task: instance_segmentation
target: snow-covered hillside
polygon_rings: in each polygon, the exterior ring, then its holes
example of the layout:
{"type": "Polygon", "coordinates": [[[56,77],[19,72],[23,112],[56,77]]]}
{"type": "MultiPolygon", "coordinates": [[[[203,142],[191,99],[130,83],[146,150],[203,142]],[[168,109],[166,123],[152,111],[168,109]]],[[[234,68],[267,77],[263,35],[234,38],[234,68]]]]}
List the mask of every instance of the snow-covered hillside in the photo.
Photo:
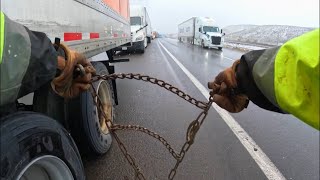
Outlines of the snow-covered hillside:
{"type": "Polygon", "coordinates": [[[313,30],[314,28],[299,27],[295,26],[275,25],[263,25],[259,26],[255,25],[234,25],[223,28],[224,32],[226,33],[225,38],[226,41],[233,42],[259,44],[274,45],[278,45],[283,43],[306,32],[313,30]]]}
{"type": "Polygon", "coordinates": [[[251,25],[247,24],[249,25],[231,25],[224,28],[223,27],[223,32],[227,34],[229,34],[245,30],[259,26],[257,25],[251,25]]]}

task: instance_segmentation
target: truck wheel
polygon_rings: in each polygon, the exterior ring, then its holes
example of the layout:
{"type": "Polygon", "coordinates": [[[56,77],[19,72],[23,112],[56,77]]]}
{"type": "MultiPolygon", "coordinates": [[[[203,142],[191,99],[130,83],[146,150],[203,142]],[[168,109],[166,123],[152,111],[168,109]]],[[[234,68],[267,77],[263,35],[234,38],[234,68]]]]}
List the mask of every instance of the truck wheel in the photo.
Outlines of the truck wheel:
{"type": "Polygon", "coordinates": [[[46,116],[31,112],[18,112],[5,117],[1,119],[1,167],[1,179],[16,180],[25,179],[30,180],[28,179],[69,180],[85,180],[85,174],[80,155],[74,142],[69,134],[58,122],[46,116]]]}
{"type": "Polygon", "coordinates": [[[151,37],[147,37],[147,43],[151,43],[151,37]]]}
{"type": "MultiPolygon", "coordinates": [[[[107,126],[105,120],[95,104],[91,94],[88,90],[80,95],[80,97],[74,100],[69,103],[69,117],[72,121],[71,129],[71,133],[79,147],[81,152],[86,153],[92,152],[97,155],[101,155],[106,153],[109,149],[111,145],[112,139],[111,135],[107,126]]],[[[101,98],[105,114],[113,121],[115,116],[114,109],[114,98],[112,85],[110,81],[101,80],[94,83],[94,86],[97,91],[99,97],[101,98]]],[[[92,65],[95,67],[97,74],[101,75],[104,74],[109,74],[107,69],[102,62],[92,62],[92,65]]]]}
{"type": "Polygon", "coordinates": [[[204,44],[204,43],[203,39],[201,42],[201,46],[202,48],[206,48],[204,44]]]}
{"type": "MultiPolygon", "coordinates": [[[[33,103],[33,111],[45,114],[53,119],[57,120],[60,124],[64,125],[68,125],[66,124],[65,123],[65,108],[66,104],[64,98],[63,98],[58,95],[53,91],[50,83],[47,83],[34,92],[33,103]]],[[[69,127],[65,126],[66,130],[67,129],[69,127]]]]}
{"type": "Polygon", "coordinates": [[[145,52],[145,40],[144,43],[141,44],[140,51],[142,54],[145,52]]]}

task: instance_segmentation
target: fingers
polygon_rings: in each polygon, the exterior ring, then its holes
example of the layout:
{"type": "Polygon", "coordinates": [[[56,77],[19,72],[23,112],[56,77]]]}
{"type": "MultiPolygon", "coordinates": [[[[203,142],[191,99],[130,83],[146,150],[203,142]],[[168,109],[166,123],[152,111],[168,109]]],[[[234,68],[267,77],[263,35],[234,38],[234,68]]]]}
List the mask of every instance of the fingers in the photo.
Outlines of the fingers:
{"type": "Polygon", "coordinates": [[[92,86],[90,84],[84,83],[75,83],[72,88],[77,89],[82,92],[83,91],[89,90],[88,89],[92,86]]]}
{"type": "Polygon", "coordinates": [[[78,76],[76,79],[72,80],[76,83],[84,83],[88,84],[91,83],[92,74],[91,73],[87,73],[83,76],[78,76]]]}
{"type": "Polygon", "coordinates": [[[216,84],[212,81],[207,83],[209,84],[207,85],[209,89],[213,89],[215,85],[216,84]]]}
{"type": "Polygon", "coordinates": [[[220,90],[220,85],[212,82],[209,82],[208,85],[209,89],[212,89],[211,93],[215,94],[219,92],[220,90]]]}
{"type": "Polygon", "coordinates": [[[248,104],[249,104],[249,100],[247,96],[242,94],[240,95],[238,95],[234,97],[234,100],[233,100],[236,112],[239,112],[246,108],[247,108],[248,104]]]}
{"type": "Polygon", "coordinates": [[[222,94],[227,94],[229,91],[230,90],[225,82],[222,82],[219,89],[219,93],[217,94],[224,95],[222,94]]]}
{"type": "Polygon", "coordinates": [[[96,75],[96,70],[95,69],[91,64],[90,62],[90,65],[85,67],[85,72],[87,73],[91,73],[92,75],[96,75]]]}
{"type": "Polygon", "coordinates": [[[221,85],[219,85],[215,83],[209,82],[211,84],[208,84],[208,87],[213,90],[210,93],[210,95],[218,94],[221,95],[228,94],[230,90],[224,81],[223,83],[222,81],[221,85]]]}
{"type": "Polygon", "coordinates": [[[234,113],[236,112],[235,107],[231,100],[228,97],[219,95],[220,94],[215,94],[213,97],[213,101],[219,106],[224,109],[230,112],[234,113]]]}
{"type": "Polygon", "coordinates": [[[213,100],[217,105],[226,110],[232,113],[236,113],[240,112],[248,106],[249,101],[247,97],[248,96],[243,95],[239,95],[232,97],[223,96],[218,94],[214,94],[216,95],[213,95],[213,100]]]}
{"type": "Polygon", "coordinates": [[[74,83],[70,89],[68,89],[65,93],[64,91],[63,97],[67,98],[68,99],[74,98],[80,95],[80,93],[85,91],[89,89],[91,87],[90,84],[76,83],[74,83]]]}
{"type": "Polygon", "coordinates": [[[225,76],[226,70],[225,70],[221,72],[215,77],[215,78],[214,82],[217,84],[221,84],[225,79],[226,74],[225,76]]]}
{"type": "Polygon", "coordinates": [[[74,82],[83,83],[90,83],[91,81],[92,75],[95,75],[96,73],[96,71],[93,66],[86,66],[88,67],[84,67],[85,74],[82,76],[80,76],[80,75],[75,78],[74,81],[74,82]]]}
{"type": "Polygon", "coordinates": [[[89,85],[91,84],[76,83],[75,83],[70,90],[70,98],[73,98],[79,96],[81,92],[87,91],[91,86],[89,85]]]}

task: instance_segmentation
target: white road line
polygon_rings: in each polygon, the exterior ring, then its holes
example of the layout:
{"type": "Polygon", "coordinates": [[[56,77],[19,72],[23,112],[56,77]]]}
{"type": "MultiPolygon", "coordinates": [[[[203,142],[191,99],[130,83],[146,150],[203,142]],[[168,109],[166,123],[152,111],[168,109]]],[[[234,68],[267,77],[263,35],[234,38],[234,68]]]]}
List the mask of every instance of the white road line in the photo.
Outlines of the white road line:
{"type": "MultiPolygon", "coordinates": [[[[278,169],[271,161],[268,157],[256,143],[248,134],[235,120],[229,113],[215,104],[212,104],[213,108],[217,111],[222,118],[230,128],[243,145],[247,150],[251,156],[255,161],[266,176],[269,180],[284,180],[286,179],[278,169]]],[[[181,69],[193,83],[208,100],[209,97],[209,92],[192,74],[183,64],[168,51],[160,41],[158,41],[159,43],[172,59],[181,69]]]]}
{"type": "MultiPolygon", "coordinates": [[[[232,61],[236,60],[225,56],[222,57],[224,58],[232,61]]],[[[218,55],[218,54],[217,53],[217,55],[218,55]]]]}
{"type": "Polygon", "coordinates": [[[173,77],[174,79],[182,89],[183,90],[187,89],[186,88],[178,77],[176,73],[173,68],[169,62],[169,58],[167,58],[165,54],[161,48],[158,42],[157,45],[161,54],[162,55],[165,62],[166,63],[170,73],[173,77]]]}

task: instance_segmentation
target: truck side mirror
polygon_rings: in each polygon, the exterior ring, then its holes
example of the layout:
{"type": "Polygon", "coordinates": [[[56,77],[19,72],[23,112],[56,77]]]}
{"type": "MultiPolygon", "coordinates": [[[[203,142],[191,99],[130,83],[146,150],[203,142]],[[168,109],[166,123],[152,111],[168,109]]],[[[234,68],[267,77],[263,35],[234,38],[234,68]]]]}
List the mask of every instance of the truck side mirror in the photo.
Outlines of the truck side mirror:
{"type": "Polygon", "coordinates": [[[223,36],[225,36],[225,33],[222,33],[223,36]]]}
{"type": "Polygon", "coordinates": [[[222,35],[223,31],[221,28],[221,33],[222,35]]]}
{"type": "Polygon", "coordinates": [[[201,26],[199,29],[199,32],[201,32],[201,26]]]}

